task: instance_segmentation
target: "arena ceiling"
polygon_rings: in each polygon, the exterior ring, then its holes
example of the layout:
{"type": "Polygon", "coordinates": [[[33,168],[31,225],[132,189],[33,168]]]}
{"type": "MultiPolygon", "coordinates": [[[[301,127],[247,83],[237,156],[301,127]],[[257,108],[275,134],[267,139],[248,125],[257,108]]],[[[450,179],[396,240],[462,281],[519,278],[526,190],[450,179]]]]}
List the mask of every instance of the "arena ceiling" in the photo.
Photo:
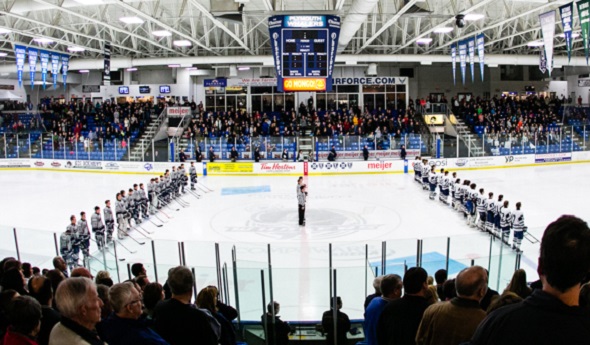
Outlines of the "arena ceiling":
{"type": "MultiPolygon", "coordinates": [[[[538,54],[539,48],[530,48],[527,43],[541,39],[538,14],[555,9],[569,1],[536,0],[532,1],[514,0],[236,0],[175,0],[2,0],[0,6],[0,34],[0,51],[9,54],[3,58],[6,63],[14,63],[14,44],[38,47],[51,51],[68,52],[76,58],[101,59],[105,42],[112,42],[114,57],[153,58],[236,56],[271,55],[267,22],[268,16],[275,14],[336,14],[341,16],[343,23],[338,54],[369,54],[448,55],[452,44],[475,34],[484,33],[486,42],[486,54],[523,55],[538,54]],[[241,13],[228,20],[217,16],[220,5],[236,9],[243,4],[241,13]],[[481,19],[466,21],[464,28],[458,28],[455,23],[457,14],[481,15],[481,19]],[[121,17],[133,17],[138,23],[124,23],[121,17]],[[417,44],[422,38],[432,38],[430,44],[417,44]],[[39,38],[51,39],[54,43],[38,43],[39,38]],[[186,41],[187,46],[176,46],[174,41],[186,41]],[[446,33],[436,33],[442,28],[448,28],[446,33]],[[83,47],[84,51],[68,51],[83,47]]],[[[556,37],[555,55],[566,55],[563,37],[556,37]]],[[[584,55],[580,37],[574,40],[574,55],[584,55]]],[[[574,31],[580,31],[576,10],[574,16],[574,31]]],[[[557,14],[556,34],[562,33],[557,14]]]]}

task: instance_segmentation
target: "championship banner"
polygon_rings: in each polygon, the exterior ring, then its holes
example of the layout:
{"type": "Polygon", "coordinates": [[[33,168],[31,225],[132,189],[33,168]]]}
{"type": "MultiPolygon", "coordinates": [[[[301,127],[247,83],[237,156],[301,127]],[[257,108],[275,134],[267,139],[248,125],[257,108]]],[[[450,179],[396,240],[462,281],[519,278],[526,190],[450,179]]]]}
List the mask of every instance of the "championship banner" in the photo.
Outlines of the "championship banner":
{"type": "Polygon", "coordinates": [[[60,55],[56,53],[51,53],[51,71],[53,80],[53,84],[54,88],[57,88],[57,80],[59,72],[60,55]]]}
{"type": "Polygon", "coordinates": [[[544,45],[545,54],[546,62],[546,66],[550,77],[553,67],[553,50],[554,46],[555,26],[556,21],[555,17],[556,11],[554,10],[539,15],[541,25],[541,29],[544,45]]]}
{"type": "Polygon", "coordinates": [[[588,46],[589,42],[590,30],[590,0],[581,0],[576,3],[577,5],[582,36],[583,40],[583,44],[587,63],[588,65],[589,53],[588,46]]]}
{"type": "Polygon", "coordinates": [[[40,56],[41,66],[42,81],[43,85],[43,89],[47,88],[46,87],[46,78],[48,70],[49,60],[50,56],[49,52],[41,50],[39,52],[40,56]]]}
{"type": "Polygon", "coordinates": [[[15,45],[15,51],[16,61],[18,80],[19,87],[22,87],[23,74],[25,62],[26,52],[26,47],[18,45],[15,45]]]}
{"type": "Polygon", "coordinates": [[[544,49],[541,49],[540,52],[540,56],[539,69],[543,74],[546,73],[547,70],[546,65],[547,65],[546,60],[545,53],[544,49]]]}
{"type": "Polygon", "coordinates": [[[469,39],[468,42],[468,49],[470,65],[471,76],[472,78],[472,83],[474,83],[474,67],[475,47],[475,39],[469,39]]]}
{"type": "Polygon", "coordinates": [[[464,85],[465,83],[466,66],[467,46],[467,42],[465,41],[460,41],[458,47],[459,45],[460,68],[461,66],[462,81],[464,85]]]}
{"type": "Polygon", "coordinates": [[[61,56],[62,64],[62,72],[64,88],[66,87],[67,75],[69,64],[69,55],[65,55],[65,54],[61,56]]]}
{"type": "Polygon", "coordinates": [[[36,72],[36,68],[37,60],[39,52],[37,49],[33,48],[29,48],[28,50],[30,78],[32,89],[34,86],[35,76],[36,72]]]}
{"type": "Polygon", "coordinates": [[[573,2],[560,7],[559,8],[562,25],[563,31],[565,38],[568,57],[568,64],[571,59],[572,34],[573,9],[573,2]]]}
{"type": "Polygon", "coordinates": [[[477,44],[478,56],[480,67],[481,80],[483,83],[484,79],[484,66],[485,59],[484,54],[486,53],[484,52],[485,44],[484,46],[485,41],[484,34],[482,33],[478,35],[477,34],[476,40],[477,44]]]}
{"type": "Polygon", "coordinates": [[[103,85],[110,85],[111,78],[110,77],[110,71],[111,49],[111,44],[107,42],[105,42],[104,47],[104,59],[103,80],[103,85]]]}
{"type": "Polygon", "coordinates": [[[453,66],[453,85],[457,85],[457,65],[456,67],[457,61],[457,46],[453,45],[451,48],[451,59],[453,66]]]}

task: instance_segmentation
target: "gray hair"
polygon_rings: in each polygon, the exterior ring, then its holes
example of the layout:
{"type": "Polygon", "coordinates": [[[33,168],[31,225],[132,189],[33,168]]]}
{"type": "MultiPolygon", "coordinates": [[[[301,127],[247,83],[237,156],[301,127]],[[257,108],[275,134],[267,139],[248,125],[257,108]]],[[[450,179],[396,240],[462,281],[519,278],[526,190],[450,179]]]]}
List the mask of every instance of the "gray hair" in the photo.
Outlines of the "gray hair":
{"type": "Polygon", "coordinates": [[[171,268],[168,272],[168,284],[172,293],[175,295],[181,295],[191,293],[194,283],[194,278],[191,270],[184,266],[176,266],[178,267],[171,268]]]}
{"type": "Polygon", "coordinates": [[[75,318],[79,313],[79,308],[87,303],[87,297],[88,293],[95,285],[93,281],[85,277],[76,277],[64,280],[58,287],[56,293],[56,303],[62,315],[68,318],[75,318]]]}
{"type": "Polygon", "coordinates": [[[135,288],[134,284],[130,282],[123,282],[125,283],[114,284],[109,290],[109,297],[110,303],[115,313],[119,313],[127,304],[131,302],[132,294],[132,289],[136,289],[135,288]]]}
{"type": "Polygon", "coordinates": [[[377,276],[373,281],[373,285],[374,289],[377,294],[381,294],[381,282],[383,278],[383,276],[377,276]]]}

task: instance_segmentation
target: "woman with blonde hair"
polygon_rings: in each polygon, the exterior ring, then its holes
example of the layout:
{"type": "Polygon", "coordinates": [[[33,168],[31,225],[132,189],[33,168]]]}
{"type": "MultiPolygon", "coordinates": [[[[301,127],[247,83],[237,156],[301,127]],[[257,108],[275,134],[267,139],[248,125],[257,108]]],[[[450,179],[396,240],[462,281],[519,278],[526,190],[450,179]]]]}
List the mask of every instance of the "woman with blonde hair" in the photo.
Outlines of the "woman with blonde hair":
{"type": "Polygon", "coordinates": [[[220,313],[217,307],[217,299],[218,291],[216,287],[208,286],[200,291],[197,296],[196,303],[199,308],[208,310],[211,314],[219,323],[221,327],[221,332],[219,342],[220,345],[236,345],[236,335],[232,323],[220,313]]]}
{"type": "Polygon", "coordinates": [[[523,299],[525,299],[532,293],[532,289],[527,285],[526,277],[526,273],[524,269],[519,269],[515,271],[511,280],[504,292],[513,292],[519,296],[523,299]]]}

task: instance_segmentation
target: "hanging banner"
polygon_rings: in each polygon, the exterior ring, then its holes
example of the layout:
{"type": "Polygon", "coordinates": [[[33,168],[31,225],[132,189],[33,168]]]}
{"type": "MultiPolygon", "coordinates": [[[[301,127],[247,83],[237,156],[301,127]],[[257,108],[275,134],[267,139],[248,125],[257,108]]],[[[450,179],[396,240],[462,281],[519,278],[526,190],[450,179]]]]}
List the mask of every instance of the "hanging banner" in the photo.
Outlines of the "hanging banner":
{"type": "Polygon", "coordinates": [[[19,87],[22,87],[23,74],[25,62],[26,52],[26,47],[18,45],[15,45],[15,51],[16,61],[18,80],[19,87]]]}
{"type": "Polygon", "coordinates": [[[471,76],[472,78],[472,83],[474,83],[474,68],[475,48],[475,39],[469,39],[468,42],[468,49],[470,65],[471,76]]]}
{"type": "Polygon", "coordinates": [[[547,69],[546,66],[547,66],[545,53],[544,49],[541,49],[540,52],[540,56],[539,69],[543,74],[546,73],[547,69]]]}
{"type": "Polygon", "coordinates": [[[555,25],[556,21],[555,14],[555,10],[539,15],[541,25],[541,29],[544,45],[545,54],[546,62],[546,66],[550,77],[553,67],[553,53],[555,30],[555,25]]]}
{"type": "Polygon", "coordinates": [[[43,89],[47,88],[46,87],[46,78],[48,70],[49,60],[50,56],[49,52],[40,50],[39,52],[41,64],[41,71],[42,77],[43,89]]]}
{"type": "Polygon", "coordinates": [[[107,42],[105,42],[104,47],[104,59],[103,80],[103,85],[110,85],[111,78],[110,76],[111,48],[111,44],[107,42]]]}
{"type": "Polygon", "coordinates": [[[55,89],[57,86],[57,80],[59,72],[59,65],[61,56],[60,55],[56,53],[52,53],[51,56],[51,70],[53,81],[53,85],[55,89]]]}
{"type": "Polygon", "coordinates": [[[31,85],[32,89],[34,86],[35,77],[36,71],[36,67],[38,55],[39,51],[37,49],[33,48],[29,48],[28,50],[29,64],[30,77],[31,85]]]}
{"type": "Polygon", "coordinates": [[[589,42],[590,30],[590,0],[581,0],[576,3],[577,5],[582,36],[583,40],[583,44],[587,63],[588,65],[589,53],[588,46],[589,42]]]}
{"type": "Polygon", "coordinates": [[[484,55],[485,41],[484,34],[482,33],[478,35],[477,35],[476,39],[477,45],[478,56],[480,68],[481,81],[483,82],[484,80],[484,65],[485,59],[484,55]]]}
{"type": "Polygon", "coordinates": [[[453,65],[453,85],[457,85],[457,65],[456,67],[457,61],[457,46],[453,45],[451,48],[451,58],[453,65]]]}
{"type": "Polygon", "coordinates": [[[459,50],[460,64],[463,84],[465,84],[466,65],[467,49],[467,42],[465,41],[460,41],[459,44],[459,50]]]}
{"type": "Polygon", "coordinates": [[[563,31],[565,38],[566,46],[568,57],[568,64],[571,60],[572,32],[573,6],[573,2],[560,7],[559,8],[562,25],[563,31]]]}
{"type": "Polygon", "coordinates": [[[62,72],[64,88],[66,87],[67,75],[69,64],[69,55],[65,55],[65,54],[61,56],[62,64],[62,72]]]}

